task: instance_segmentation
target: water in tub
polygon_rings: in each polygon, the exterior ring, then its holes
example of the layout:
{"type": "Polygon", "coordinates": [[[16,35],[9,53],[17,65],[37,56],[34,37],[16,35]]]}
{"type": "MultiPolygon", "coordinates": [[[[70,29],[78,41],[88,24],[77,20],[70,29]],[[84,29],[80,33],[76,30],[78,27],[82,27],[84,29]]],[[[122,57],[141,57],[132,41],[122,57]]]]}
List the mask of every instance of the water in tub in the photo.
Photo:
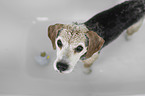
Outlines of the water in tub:
{"type": "Polygon", "coordinates": [[[0,10],[1,14],[0,23],[1,26],[0,31],[0,44],[1,48],[0,53],[0,96],[24,96],[22,95],[31,96],[82,96],[111,96],[132,95],[145,94],[145,53],[145,42],[144,44],[145,38],[144,39],[145,31],[144,23],[139,31],[132,36],[131,40],[127,41],[125,39],[124,33],[116,40],[104,48],[101,52],[99,58],[92,67],[92,74],[86,76],[83,72],[83,63],[78,63],[75,68],[73,72],[69,74],[60,74],[54,71],[53,67],[53,63],[56,57],[56,51],[52,47],[51,41],[49,39],[47,34],[47,30],[48,26],[57,23],[69,23],[77,21],[79,22],[83,22],[99,12],[109,8],[115,5],[117,1],[111,0],[51,0],[8,0],[0,0],[0,10]],[[44,51],[47,55],[42,54],[44,51]],[[50,58],[46,58],[48,55],[50,58]],[[44,56],[45,58],[40,58],[44,56]]]}

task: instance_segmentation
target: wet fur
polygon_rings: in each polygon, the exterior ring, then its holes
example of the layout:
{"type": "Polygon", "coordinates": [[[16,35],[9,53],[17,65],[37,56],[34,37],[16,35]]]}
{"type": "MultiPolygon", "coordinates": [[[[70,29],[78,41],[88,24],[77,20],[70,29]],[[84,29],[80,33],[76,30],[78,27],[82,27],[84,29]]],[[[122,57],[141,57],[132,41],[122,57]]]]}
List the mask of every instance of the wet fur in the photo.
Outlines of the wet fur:
{"type": "Polygon", "coordinates": [[[128,0],[130,1],[126,1],[110,9],[104,11],[100,13],[99,13],[93,17],[89,20],[84,23],[88,29],[94,31],[105,40],[104,46],[108,45],[111,42],[115,39],[125,30],[131,26],[139,21],[144,16],[145,12],[145,0],[128,0]]]}
{"type": "Polygon", "coordinates": [[[73,69],[79,59],[84,63],[84,67],[87,69],[86,73],[90,73],[91,69],[90,68],[94,61],[98,58],[100,50],[107,45],[117,38],[124,30],[128,30],[127,33],[132,33],[132,34],[138,30],[142,24],[145,12],[145,0],[128,0],[114,7],[100,13],[99,13],[87,21],[81,24],[57,24],[49,26],[48,31],[48,35],[50,39],[52,42],[53,48],[56,49],[57,47],[57,59],[55,60],[54,67],[57,71],[56,64],[59,61],[66,62],[73,62],[73,64],[69,63],[72,67],[71,69],[63,73],[70,73],[73,69]],[[71,46],[71,48],[67,46],[67,48],[63,49],[58,48],[57,44],[57,40],[61,37],[66,43],[67,41],[69,46],[71,46]],[[80,44],[81,44],[83,45],[85,50],[81,53],[77,55],[76,54],[72,48],[74,48],[80,44]]]}

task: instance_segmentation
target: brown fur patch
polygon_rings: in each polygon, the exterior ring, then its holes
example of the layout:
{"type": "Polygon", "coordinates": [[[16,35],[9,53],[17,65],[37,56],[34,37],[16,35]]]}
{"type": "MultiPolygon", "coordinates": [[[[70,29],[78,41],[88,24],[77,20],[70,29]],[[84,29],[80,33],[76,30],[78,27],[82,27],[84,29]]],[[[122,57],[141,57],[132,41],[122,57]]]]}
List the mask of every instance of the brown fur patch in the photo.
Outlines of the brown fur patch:
{"type": "Polygon", "coordinates": [[[104,39],[101,37],[96,33],[92,31],[88,31],[87,34],[88,39],[89,37],[89,43],[88,50],[86,56],[86,58],[88,58],[92,56],[93,54],[100,50],[104,43],[104,39]]]}
{"type": "Polygon", "coordinates": [[[85,69],[86,68],[89,68],[93,65],[91,64],[84,64],[85,69]]]}
{"type": "Polygon", "coordinates": [[[50,39],[52,43],[54,49],[56,49],[55,40],[58,33],[58,30],[62,28],[63,26],[63,24],[57,24],[53,25],[50,25],[48,28],[48,36],[50,39]]]}

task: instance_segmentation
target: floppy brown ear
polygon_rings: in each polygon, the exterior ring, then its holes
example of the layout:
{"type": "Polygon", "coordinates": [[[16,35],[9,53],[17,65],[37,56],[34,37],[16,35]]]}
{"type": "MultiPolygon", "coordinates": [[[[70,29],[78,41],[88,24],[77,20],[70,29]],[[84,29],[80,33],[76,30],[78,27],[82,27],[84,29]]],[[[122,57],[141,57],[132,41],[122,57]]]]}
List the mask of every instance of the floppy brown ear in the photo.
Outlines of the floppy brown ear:
{"type": "Polygon", "coordinates": [[[62,28],[63,26],[63,24],[57,24],[53,25],[50,25],[48,28],[48,36],[50,39],[52,43],[54,51],[56,49],[55,40],[57,36],[58,32],[58,30],[62,28]]]}
{"type": "Polygon", "coordinates": [[[101,37],[96,33],[92,31],[88,31],[87,34],[86,34],[89,39],[89,44],[88,49],[86,54],[86,58],[89,58],[90,57],[95,53],[100,50],[104,43],[105,42],[103,38],[101,37]]]}

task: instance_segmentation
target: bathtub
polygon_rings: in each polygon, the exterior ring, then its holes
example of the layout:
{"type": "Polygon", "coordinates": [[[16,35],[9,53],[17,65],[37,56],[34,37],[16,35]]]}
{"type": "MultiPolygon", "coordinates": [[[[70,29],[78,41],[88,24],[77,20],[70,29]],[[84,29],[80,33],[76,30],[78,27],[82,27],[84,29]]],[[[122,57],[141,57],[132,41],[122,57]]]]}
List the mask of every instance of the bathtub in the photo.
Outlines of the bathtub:
{"type": "Polygon", "coordinates": [[[79,62],[73,72],[69,74],[60,74],[54,71],[53,67],[53,63],[56,57],[56,51],[52,47],[51,42],[47,35],[47,30],[48,26],[57,23],[71,23],[76,21],[79,22],[83,22],[87,20],[97,13],[109,8],[122,1],[120,0],[83,0],[18,0],[0,0],[0,13],[1,11],[0,20],[0,59],[0,96],[119,96],[123,95],[138,96],[145,96],[145,49],[144,37],[145,23],[138,32],[133,35],[129,41],[125,41],[125,32],[116,40],[102,50],[99,58],[92,67],[93,71],[91,75],[86,75],[82,72],[83,70],[83,64],[79,62]],[[49,63],[44,66],[37,63],[34,58],[39,55],[43,50],[50,56],[49,63]]]}

